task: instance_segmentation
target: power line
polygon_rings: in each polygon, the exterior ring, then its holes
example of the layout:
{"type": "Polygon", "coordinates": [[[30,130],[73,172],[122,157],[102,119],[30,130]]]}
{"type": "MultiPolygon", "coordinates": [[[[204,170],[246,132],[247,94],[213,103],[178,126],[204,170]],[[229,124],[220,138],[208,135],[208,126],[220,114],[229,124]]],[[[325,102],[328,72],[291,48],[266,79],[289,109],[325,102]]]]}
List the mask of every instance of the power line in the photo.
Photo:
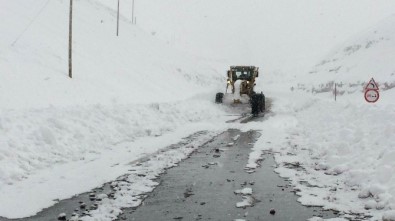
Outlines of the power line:
{"type": "Polygon", "coordinates": [[[51,0],[48,0],[43,6],[40,10],[36,15],[30,22],[20,35],[19,35],[11,45],[12,46],[14,46],[17,42],[24,34],[35,21],[46,7],[50,1],[51,0]]]}

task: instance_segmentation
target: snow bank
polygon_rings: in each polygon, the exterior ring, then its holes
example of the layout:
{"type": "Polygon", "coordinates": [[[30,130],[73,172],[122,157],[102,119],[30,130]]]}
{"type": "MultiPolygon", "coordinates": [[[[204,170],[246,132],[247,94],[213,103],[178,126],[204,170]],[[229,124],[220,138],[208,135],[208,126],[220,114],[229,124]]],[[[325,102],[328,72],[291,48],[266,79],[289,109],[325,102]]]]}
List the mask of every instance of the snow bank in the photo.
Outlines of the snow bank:
{"type": "Polygon", "coordinates": [[[221,115],[221,111],[212,105],[210,101],[194,100],[188,102],[168,103],[161,104],[157,103],[146,105],[85,106],[71,107],[66,109],[50,108],[25,111],[1,111],[0,124],[0,166],[0,185],[10,184],[23,179],[38,169],[46,168],[56,164],[82,160],[87,153],[99,153],[104,150],[111,149],[118,143],[131,142],[140,137],[156,137],[170,132],[187,124],[210,121],[217,118],[221,115]]]}
{"type": "Polygon", "coordinates": [[[394,113],[395,105],[390,105],[382,107],[351,104],[338,104],[324,100],[320,100],[312,107],[296,115],[299,121],[298,125],[289,131],[290,135],[286,140],[288,148],[284,148],[276,159],[280,163],[298,162],[305,170],[296,172],[294,178],[294,184],[298,185],[303,181],[307,181],[311,185],[319,187],[310,192],[310,188],[300,187],[301,191],[307,191],[301,195],[300,201],[305,204],[317,204],[324,205],[330,208],[352,212],[366,212],[365,209],[371,209],[373,214],[379,214],[381,210],[394,209],[395,201],[395,181],[391,171],[395,166],[393,158],[395,144],[391,135],[395,133],[394,113]],[[329,192],[323,195],[314,193],[321,192],[321,187],[329,192]],[[287,155],[296,155],[291,158],[287,155]],[[356,203],[350,204],[350,200],[356,203]]]}
{"type": "MultiPolygon", "coordinates": [[[[101,153],[94,153],[86,154],[85,159],[64,164],[55,164],[50,168],[45,168],[31,175],[27,178],[12,185],[4,185],[0,190],[0,215],[12,218],[19,218],[33,215],[43,209],[55,204],[59,200],[71,197],[78,193],[87,192],[95,188],[100,187],[104,183],[115,181],[115,184],[127,178],[135,181],[127,184],[123,183],[115,193],[123,196],[118,196],[116,200],[100,204],[99,211],[103,205],[105,213],[103,215],[105,218],[113,209],[118,213],[121,207],[139,204],[141,200],[141,194],[151,190],[157,183],[149,179],[160,173],[168,166],[173,166],[189,154],[200,145],[215,136],[216,132],[201,131],[214,128],[206,124],[195,124],[188,127],[184,127],[174,133],[170,133],[159,137],[144,137],[132,142],[126,142],[114,145],[112,149],[101,151],[101,153]],[[127,189],[133,188],[133,191],[126,193],[125,187],[127,189]],[[139,173],[146,174],[145,178],[138,176],[139,173]],[[135,199],[133,202],[129,201],[130,198],[135,199]],[[109,211],[105,210],[107,208],[112,208],[109,211]],[[184,140],[179,138],[184,136],[184,140]],[[130,171],[134,169],[136,173],[130,171]]],[[[100,217],[100,213],[95,215],[100,217]]]]}
{"type": "MultiPolygon", "coordinates": [[[[395,209],[395,180],[391,170],[395,167],[393,158],[395,144],[392,136],[395,132],[395,104],[373,105],[362,103],[337,102],[299,92],[289,92],[287,96],[277,94],[276,102],[273,108],[275,114],[271,116],[263,123],[259,123],[243,126],[245,130],[256,129],[261,131],[262,135],[254,146],[247,167],[256,168],[264,150],[274,152],[276,162],[279,166],[276,170],[281,176],[289,178],[300,196],[299,201],[305,205],[318,205],[328,209],[340,210],[344,215],[356,218],[355,214],[364,214],[373,220],[380,219],[384,211],[395,209]]],[[[391,95],[390,90],[383,94],[391,95]]]]}
{"type": "Polygon", "coordinates": [[[278,166],[276,170],[281,176],[291,178],[292,183],[300,196],[299,201],[306,205],[320,205],[327,209],[339,210],[343,218],[370,220],[387,220],[395,207],[395,180],[393,174],[395,151],[395,142],[393,138],[395,131],[395,89],[387,86],[395,81],[394,71],[395,67],[390,59],[395,56],[395,46],[394,17],[391,17],[353,41],[348,42],[324,63],[315,68],[315,73],[308,74],[306,78],[297,78],[293,84],[289,81],[280,84],[281,78],[272,77],[273,85],[267,85],[266,90],[270,92],[274,99],[273,114],[262,124],[257,123],[245,126],[244,130],[253,129],[259,129],[263,135],[255,145],[247,166],[252,167],[258,166],[256,162],[262,158],[262,151],[267,150],[274,152],[278,166]],[[351,85],[335,102],[331,93],[311,93],[311,87],[325,86],[329,81],[340,82],[351,85]],[[368,81],[373,76],[380,84],[380,100],[374,104],[370,104],[365,101],[363,95],[364,82],[368,81]],[[336,67],[342,67],[337,71],[330,71],[336,67]],[[350,45],[360,45],[353,50],[350,45]],[[290,90],[299,88],[303,90],[290,90]]]}

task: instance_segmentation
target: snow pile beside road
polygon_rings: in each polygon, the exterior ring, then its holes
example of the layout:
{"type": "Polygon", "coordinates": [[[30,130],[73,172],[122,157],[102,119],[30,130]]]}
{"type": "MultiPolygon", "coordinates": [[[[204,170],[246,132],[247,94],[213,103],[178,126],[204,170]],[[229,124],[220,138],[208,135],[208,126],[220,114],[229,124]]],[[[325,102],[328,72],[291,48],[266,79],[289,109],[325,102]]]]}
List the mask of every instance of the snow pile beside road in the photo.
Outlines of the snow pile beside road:
{"type": "MultiPolygon", "coordinates": [[[[305,91],[295,90],[290,90],[291,86],[284,83],[280,84],[268,85],[265,90],[270,91],[274,100],[273,113],[263,124],[255,124],[247,125],[244,129],[259,129],[263,135],[255,145],[247,166],[252,167],[260,166],[256,162],[262,158],[262,150],[269,150],[274,152],[278,167],[275,171],[284,177],[290,177],[300,196],[299,201],[306,205],[321,205],[328,209],[339,210],[342,217],[346,218],[368,220],[387,220],[395,210],[395,177],[393,173],[395,153],[395,142],[393,138],[395,131],[395,90],[390,86],[395,80],[395,67],[390,59],[395,56],[395,40],[394,23],[395,17],[391,17],[352,43],[348,43],[326,62],[320,66],[316,67],[316,72],[309,75],[305,78],[298,78],[296,85],[305,91]],[[373,76],[380,85],[380,100],[374,104],[369,104],[364,100],[363,91],[365,84],[373,76]],[[324,84],[323,90],[314,92],[331,92],[333,84],[326,84],[331,81],[344,83],[348,88],[343,96],[339,96],[336,103],[331,95],[319,93],[311,93],[311,87],[319,87],[324,84]]],[[[276,82],[275,76],[271,81],[276,82]]]]}
{"type": "Polygon", "coordinates": [[[9,184],[22,180],[39,169],[50,167],[55,164],[83,160],[87,153],[99,153],[104,150],[111,148],[118,143],[131,142],[140,137],[156,137],[170,132],[187,124],[210,121],[219,118],[222,113],[221,110],[212,105],[210,101],[196,99],[186,102],[164,103],[155,103],[147,105],[81,106],[63,109],[59,108],[50,108],[33,110],[7,111],[1,111],[0,122],[0,160],[0,185],[9,184]]]}
{"type": "MultiPolygon", "coordinates": [[[[180,128],[176,133],[171,133],[158,137],[144,137],[132,142],[125,142],[115,145],[110,149],[95,153],[86,154],[85,159],[64,164],[56,164],[49,168],[44,169],[13,185],[4,185],[0,190],[0,215],[12,218],[19,218],[33,215],[43,209],[54,205],[58,200],[72,197],[77,193],[89,192],[93,189],[110,197],[116,195],[116,198],[99,204],[99,209],[106,213],[100,215],[108,218],[109,213],[119,213],[119,208],[135,205],[142,199],[144,193],[151,190],[153,185],[158,185],[154,182],[149,180],[150,177],[160,173],[168,166],[172,166],[188,155],[196,148],[214,136],[217,132],[200,131],[214,128],[206,124],[196,124],[192,126],[180,128]],[[108,182],[115,185],[112,191],[108,192],[108,188],[98,188],[108,182]],[[129,177],[134,182],[124,183],[129,177]],[[125,189],[132,189],[134,190],[127,193],[125,189]],[[108,212],[105,208],[111,208],[108,212]]],[[[92,211],[97,216],[101,217],[96,211],[92,211]]],[[[99,194],[95,197],[101,198],[103,194],[99,194]]],[[[85,201],[86,205],[91,204],[85,201]]]]}
{"type": "MultiPolygon", "coordinates": [[[[260,137],[253,149],[249,163],[250,167],[257,160],[257,156],[262,155],[262,151],[269,150],[275,153],[275,158],[278,165],[277,171],[281,176],[291,178],[292,183],[300,196],[299,201],[306,205],[320,205],[327,209],[340,210],[343,217],[356,217],[372,220],[380,219],[385,211],[395,210],[395,177],[392,172],[395,167],[395,142],[392,135],[395,134],[395,104],[387,103],[372,105],[361,101],[360,103],[338,102],[299,92],[289,92],[288,95],[276,93],[273,109],[274,115],[270,117],[262,124],[258,123],[246,126],[243,130],[258,129],[265,135],[260,137]]],[[[383,92],[383,96],[395,96],[395,91],[391,90],[383,92]]]]}
{"type": "MultiPolygon", "coordinates": [[[[298,125],[288,131],[287,145],[280,150],[281,154],[276,159],[281,166],[287,167],[290,163],[304,169],[295,171],[292,175],[294,184],[301,190],[301,203],[309,205],[322,205],[328,208],[335,209],[349,213],[366,213],[379,219],[382,210],[395,210],[395,178],[392,171],[395,166],[395,142],[392,137],[395,132],[395,104],[370,106],[365,103],[357,104],[327,102],[327,100],[319,100],[315,105],[295,115],[298,119],[298,125]]],[[[280,170],[280,174],[285,172],[280,170]]]]}
{"type": "Polygon", "coordinates": [[[300,196],[299,201],[306,205],[321,205],[328,209],[339,210],[343,218],[370,220],[387,220],[395,210],[395,178],[393,174],[395,151],[395,142],[393,138],[395,131],[395,90],[391,86],[395,79],[395,67],[390,59],[395,56],[395,38],[394,25],[395,17],[391,17],[358,38],[346,43],[323,63],[315,68],[315,73],[311,73],[304,78],[299,78],[292,86],[303,90],[290,90],[292,83],[273,76],[270,80],[274,85],[266,85],[266,93],[274,98],[272,113],[263,124],[257,123],[245,126],[244,130],[259,129],[263,135],[255,145],[247,166],[253,168],[259,166],[258,162],[262,157],[262,150],[274,151],[278,167],[275,171],[284,177],[290,177],[300,196]],[[362,92],[366,83],[372,76],[380,85],[380,100],[374,104],[366,103],[362,92]],[[318,92],[331,92],[333,85],[329,82],[344,83],[337,89],[345,93],[335,102],[332,95],[318,92]],[[310,93],[313,86],[316,90],[310,93]]]}
{"type": "MultiPolygon", "coordinates": [[[[359,36],[347,42],[321,63],[305,78],[300,78],[294,87],[310,93],[290,92],[286,96],[278,94],[277,103],[274,107],[274,111],[277,115],[268,121],[270,129],[263,128],[261,132],[270,134],[276,130],[274,142],[261,137],[260,145],[277,153],[275,158],[280,167],[276,171],[285,177],[290,177],[295,187],[299,192],[301,202],[306,205],[321,205],[327,208],[341,211],[342,216],[346,218],[359,218],[365,220],[388,220],[395,210],[395,178],[393,174],[395,151],[395,142],[393,138],[395,131],[395,88],[395,67],[391,59],[395,56],[395,34],[394,30],[395,16],[391,16],[359,36]],[[380,86],[380,98],[376,104],[368,104],[364,99],[363,90],[367,82],[373,76],[380,86]],[[332,92],[334,83],[337,83],[337,88],[340,95],[335,103],[332,94],[323,94],[319,92],[332,92]],[[279,122],[284,122],[284,113],[288,119],[285,128],[278,127],[279,122]],[[286,98],[294,101],[287,101],[286,98]]],[[[256,159],[260,152],[255,152],[250,159],[256,159]]]]}
{"type": "MultiPolygon", "coordinates": [[[[391,59],[395,56],[395,16],[391,16],[364,33],[359,37],[349,41],[320,64],[316,66],[313,72],[297,86],[305,91],[313,87],[313,92],[332,92],[334,84],[330,82],[337,83],[338,92],[344,96],[339,96],[336,102],[325,99],[328,95],[311,97],[315,104],[293,114],[298,120],[297,127],[289,129],[285,145],[276,159],[281,167],[299,167],[305,169],[299,170],[279,168],[278,172],[285,176],[293,177],[293,182],[301,191],[301,202],[308,205],[322,205],[326,207],[339,210],[349,214],[361,213],[367,215],[361,218],[375,220],[387,217],[395,211],[395,178],[393,174],[395,151],[395,142],[393,138],[395,131],[395,88],[395,67],[391,59]],[[362,92],[367,82],[372,76],[379,83],[380,91],[380,98],[376,104],[369,104],[364,101],[362,92]]],[[[310,96],[306,94],[300,96],[310,96]]]]}

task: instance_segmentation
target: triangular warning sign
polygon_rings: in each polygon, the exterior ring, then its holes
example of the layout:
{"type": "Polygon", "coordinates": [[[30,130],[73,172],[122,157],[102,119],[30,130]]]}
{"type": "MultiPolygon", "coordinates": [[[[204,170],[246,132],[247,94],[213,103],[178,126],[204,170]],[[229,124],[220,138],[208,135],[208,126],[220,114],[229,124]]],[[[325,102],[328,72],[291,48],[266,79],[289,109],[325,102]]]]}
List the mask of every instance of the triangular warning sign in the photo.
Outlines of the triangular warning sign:
{"type": "Polygon", "coordinates": [[[377,84],[373,78],[371,78],[371,79],[367,85],[366,84],[365,90],[371,89],[374,90],[379,90],[379,88],[377,84]]]}

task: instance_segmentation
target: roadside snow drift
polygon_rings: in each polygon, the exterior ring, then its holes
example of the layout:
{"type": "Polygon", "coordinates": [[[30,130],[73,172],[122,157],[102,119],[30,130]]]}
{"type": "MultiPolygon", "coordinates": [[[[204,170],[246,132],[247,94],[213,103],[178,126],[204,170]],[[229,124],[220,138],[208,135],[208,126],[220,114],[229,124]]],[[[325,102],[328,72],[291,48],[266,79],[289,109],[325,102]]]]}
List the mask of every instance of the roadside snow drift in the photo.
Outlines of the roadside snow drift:
{"type": "MultiPolygon", "coordinates": [[[[269,85],[266,90],[271,92],[274,100],[272,112],[275,113],[263,124],[248,125],[245,129],[260,129],[264,135],[256,144],[247,167],[253,168],[259,166],[256,162],[261,158],[262,150],[270,150],[276,153],[275,158],[278,165],[277,172],[284,177],[290,177],[300,196],[299,201],[306,205],[320,205],[327,209],[339,210],[342,218],[369,220],[394,220],[392,215],[395,210],[395,177],[393,172],[395,167],[395,89],[391,86],[395,80],[395,64],[392,60],[395,56],[395,17],[392,16],[358,37],[347,42],[326,59],[304,78],[299,78],[293,83],[269,85]],[[363,89],[372,76],[380,84],[380,100],[373,105],[364,100],[363,89]],[[333,85],[327,82],[343,83],[343,93],[337,96],[337,101],[334,100],[333,85]]],[[[273,77],[273,82],[280,81],[273,77]]]]}

